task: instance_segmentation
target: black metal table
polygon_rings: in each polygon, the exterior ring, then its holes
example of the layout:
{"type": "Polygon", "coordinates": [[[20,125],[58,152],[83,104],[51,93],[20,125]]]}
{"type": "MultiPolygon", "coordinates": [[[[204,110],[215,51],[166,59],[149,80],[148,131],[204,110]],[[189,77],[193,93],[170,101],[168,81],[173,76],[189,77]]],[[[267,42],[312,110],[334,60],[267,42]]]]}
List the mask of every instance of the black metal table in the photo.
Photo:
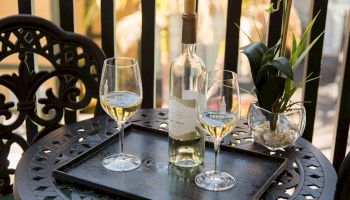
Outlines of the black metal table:
{"type": "MultiPolygon", "coordinates": [[[[91,119],[69,125],[59,128],[37,142],[26,151],[20,161],[16,170],[14,194],[16,199],[96,199],[103,197],[106,199],[114,199],[103,194],[92,191],[87,188],[80,188],[74,185],[70,185],[58,183],[52,176],[53,169],[77,156],[103,141],[107,139],[107,134],[98,131],[107,126],[115,126],[115,122],[110,118],[106,116],[99,116],[91,119]],[[81,137],[88,138],[83,141],[79,140],[81,137]]],[[[275,152],[288,158],[288,168],[271,186],[264,195],[264,199],[320,199],[329,200],[333,199],[337,177],[336,173],[332,165],[324,155],[310,143],[301,137],[294,147],[282,152],[275,152]]],[[[167,110],[161,109],[142,109],[129,122],[139,125],[159,129],[167,130],[167,110]]],[[[231,145],[240,148],[269,153],[265,148],[253,142],[248,130],[246,122],[241,121],[232,135],[230,135],[224,139],[224,145],[231,145]]]]}

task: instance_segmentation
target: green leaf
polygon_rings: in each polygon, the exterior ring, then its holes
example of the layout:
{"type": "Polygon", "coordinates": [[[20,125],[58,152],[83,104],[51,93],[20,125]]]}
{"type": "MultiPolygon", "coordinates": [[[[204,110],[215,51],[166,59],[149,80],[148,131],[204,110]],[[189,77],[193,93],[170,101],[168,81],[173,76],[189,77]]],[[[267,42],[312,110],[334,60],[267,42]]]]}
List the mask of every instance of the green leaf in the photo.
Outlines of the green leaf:
{"type": "Polygon", "coordinates": [[[277,1],[276,9],[274,3],[270,3],[265,10],[266,11],[271,14],[272,13],[273,13],[279,10],[280,9],[280,5],[282,0],[278,0],[280,1],[277,1]]]}
{"type": "MultiPolygon", "coordinates": [[[[296,62],[302,53],[306,48],[309,36],[313,26],[320,12],[318,12],[318,13],[315,17],[310,23],[303,34],[297,47],[296,50],[291,56],[290,62],[292,66],[298,66],[294,64],[296,63],[296,62]]],[[[295,68],[292,69],[295,70],[295,68]]]]}
{"type": "Polygon", "coordinates": [[[293,72],[288,60],[284,57],[280,57],[275,60],[273,60],[264,65],[259,71],[257,76],[257,80],[261,80],[264,76],[266,76],[267,71],[271,68],[274,68],[280,72],[286,75],[289,79],[293,80],[293,72]]]}
{"type": "Polygon", "coordinates": [[[281,110],[285,110],[288,104],[288,103],[293,95],[297,90],[297,89],[302,87],[305,83],[318,79],[319,77],[310,78],[312,75],[312,73],[310,74],[296,85],[296,86],[293,87],[292,84],[293,83],[291,80],[290,86],[288,86],[289,82],[289,80],[288,79],[285,88],[285,92],[283,97],[281,101],[281,110]],[[291,88],[287,90],[287,87],[289,87],[291,88]]]}
{"type": "Polygon", "coordinates": [[[273,13],[274,9],[274,3],[270,3],[266,9],[265,10],[269,13],[273,13]]]}
{"type": "Polygon", "coordinates": [[[254,23],[254,27],[257,33],[260,40],[261,42],[262,40],[262,38],[256,23],[255,16],[255,12],[254,10],[253,21],[254,23]]]}
{"type": "Polygon", "coordinates": [[[260,65],[262,66],[271,61],[276,57],[276,53],[279,51],[277,51],[280,47],[280,40],[279,40],[276,45],[272,47],[265,52],[261,61],[261,64],[260,65]]]}
{"type": "Polygon", "coordinates": [[[284,111],[287,106],[290,99],[294,93],[295,91],[293,87],[293,81],[289,79],[286,82],[284,95],[283,96],[281,100],[281,105],[280,107],[281,111],[284,111]]]}
{"type": "Polygon", "coordinates": [[[304,58],[307,55],[311,49],[319,39],[324,33],[323,31],[310,45],[306,48],[295,62],[292,66],[292,69],[296,69],[296,68],[304,58]]]}
{"type": "Polygon", "coordinates": [[[238,29],[239,30],[247,37],[251,44],[252,42],[253,44],[253,41],[251,37],[243,30],[242,30],[238,24],[236,22],[235,25],[238,29]]]}
{"type": "Polygon", "coordinates": [[[271,68],[267,70],[266,69],[265,73],[260,73],[262,74],[258,76],[256,80],[257,85],[256,83],[255,85],[256,87],[256,91],[257,89],[258,93],[260,93],[264,84],[269,80],[269,78],[277,77],[278,75],[278,71],[273,68],[271,68]]]}
{"type": "Polygon", "coordinates": [[[264,84],[260,93],[258,96],[259,105],[263,108],[267,110],[272,111],[273,106],[276,101],[277,103],[282,96],[283,96],[285,84],[286,82],[286,78],[282,77],[275,77],[266,81],[266,83],[264,84]]]}
{"type": "Polygon", "coordinates": [[[293,87],[293,80],[289,79],[288,79],[286,83],[285,89],[285,93],[289,94],[293,87]]]}
{"type": "Polygon", "coordinates": [[[255,42],[241,48],[243,50],[242,53],[244,53],[247,57],[249,61],[252,75],[253,80],[255,85],[257,85],[256,78],[258,73],[261,66],[260,64],[264,54],[268,49],[264,43],[260,42],[255,42]]]}
{"type": "Polygon", "coordinates": [[[278,56],[279,54],[279,52],[281,48],[281,38],[280,38],[274,47],[276,47],[275,50],[275,55],[278,56]]]}
{"type": "Polygon", "coordinates": [[[271,48],[267,50],[264,54],[261,61],[261,66],[263,66],[268,63],[272,61],[275,57],[275,49],[273,48],[271,48]]]}
{"type": "Polygon", "coordinates": [[[292,33],[292,49],[291,54],[292,56],[295,52],[297,47],[297,43],[294,33],[292,33]]]}

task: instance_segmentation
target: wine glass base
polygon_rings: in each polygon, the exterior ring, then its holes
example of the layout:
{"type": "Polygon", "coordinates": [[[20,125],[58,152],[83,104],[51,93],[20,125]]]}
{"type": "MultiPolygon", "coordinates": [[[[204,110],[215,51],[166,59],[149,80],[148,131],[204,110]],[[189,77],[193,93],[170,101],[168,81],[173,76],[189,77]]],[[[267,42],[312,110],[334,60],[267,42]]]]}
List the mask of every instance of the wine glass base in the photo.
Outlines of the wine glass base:
{"type": "Polygon", "coordinates": [[[141,164],[141,160],[136,156],[128,154],[124,154],[118,153],[119,154],[114,154],[107,157],[102,161],[103,166],[107,169],[112,171],[121,172],[130,171],[134,170],[140,166],[141,164]]]}
{"type": "Polygon", "coordinates": [[[214,191],[222,191],[230,189],[236,184],[235,178],[230,175],[230,174],[223,172],[208,171],[203,173],[198,174],[195,178],[195,183],[200,187],[207,190],[214,191]]]}

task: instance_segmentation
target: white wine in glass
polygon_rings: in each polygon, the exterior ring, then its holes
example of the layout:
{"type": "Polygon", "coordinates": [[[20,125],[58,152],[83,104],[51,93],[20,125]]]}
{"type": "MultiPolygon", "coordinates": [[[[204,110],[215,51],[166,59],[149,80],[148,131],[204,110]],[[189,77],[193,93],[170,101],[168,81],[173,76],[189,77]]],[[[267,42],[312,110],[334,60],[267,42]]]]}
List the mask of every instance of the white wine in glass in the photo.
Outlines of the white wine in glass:
{"type": "Polygon", "coordinates": [[[101,99],[101,104],[104,109],[110,116],[117,121],[122,121],[124,122],[132,116],[139,108],[142,101],[142,99],[139,95],[132,92],[124,91],[118,91],[114,92],[108,93],[101,99]]]}
{"type": "Polygon", "coordinates": [[[133,170],[139,167],[142,161],[136,156],[124,153],[123,148],[124,132],[123,127],[125,123],[140,107],[142,100],[142,86],[138,64],[135,59],[122,57],[117,57],[115,58],[110,58],[105,60],[101,78],[100,91],[100,99],[101,105],[105,112],[113,118],[118,123],[119,139],[119,153],[113,154],[105,158],[102,163],[104,167],[110,170],[120,172],[133,170]]]}
{"type": "Polygon", "coordinates": [[[215,165],[213,171],[208,171],[199,174],[195,177],[195,181],[198,186],[205,189],[213,191],[223,191],[232,188],[236,182],[233,176],[227,173],[218,171],[218,158],[221,141],[225,136],[233,131],[240,119],[240,97],[237,76],[234,72],[223,70],[216,70],[207,72],[202,86],[200,92],[199,101],[206,102],[197,105],[197,118],[200,125],[213,139],[215,152],[215,165]]]}
{"type": "Polygon", "coordinates": [[[212,138],[217,139],[223,138],[225,136],[233,130],[236,126],[239,120],[239,117],[235,114],[224,112],[218,111],[216,112],[210,111],[208,112],[204,112],[199,115],[199,119],[198,119],[201,126],[210,134],[212,138]]]}

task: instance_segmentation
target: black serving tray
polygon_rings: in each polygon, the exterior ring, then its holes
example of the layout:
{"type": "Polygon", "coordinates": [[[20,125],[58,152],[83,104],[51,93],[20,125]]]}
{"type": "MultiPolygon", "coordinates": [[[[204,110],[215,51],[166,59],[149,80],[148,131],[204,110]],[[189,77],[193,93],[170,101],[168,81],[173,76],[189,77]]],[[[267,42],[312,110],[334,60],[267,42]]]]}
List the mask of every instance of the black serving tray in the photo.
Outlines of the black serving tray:
{"type": "Polygon", "coordinates": [[[168,136],[166,132],[136,125],[130,125],[125,129],[124,152],[139,156],[142,160],[142,164],[138,169],[128,172],[113,172],[106,169],[102,166],[102,161],[105,156],[118,150],[118,134],[115,134],[105,141],[77,157],[54,170],[53,176],[60,181],[75,183],[105,192],[111,195],[117,195],[135,199],[223,199],[244,200],[259,199],[269,186],[283,171],[287,165],[287,161],[285,158],[277,157],[237,148],[222,146],[220,152],[219,169],[228,173],[234,176],[237,182],[235,186],[230,190],[218,192],[213,192],[197,187],[193,180],[194,176],[200,172],[213,169],[214,165],[214,152],[212,143],[206,143],[205,164],[196,168],[184,169],[168,164],[168,136]]]}

